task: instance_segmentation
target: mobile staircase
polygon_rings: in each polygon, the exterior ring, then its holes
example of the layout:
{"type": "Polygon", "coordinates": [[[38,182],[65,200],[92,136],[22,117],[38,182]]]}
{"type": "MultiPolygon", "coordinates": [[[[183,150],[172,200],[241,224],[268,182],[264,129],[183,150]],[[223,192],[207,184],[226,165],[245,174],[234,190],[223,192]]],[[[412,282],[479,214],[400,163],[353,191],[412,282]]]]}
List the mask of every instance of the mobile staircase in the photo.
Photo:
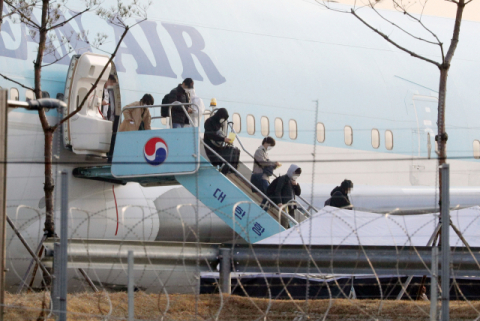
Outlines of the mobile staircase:
{"type": "MultiPolygon", "coordinates": [[[[136,182],[146,186],[160,186],[181,184],[193,195],[211,210],[237,233],[248,243],[253,243],[269,237],[297,224],[297,221],[281,209],[250,183],[250,179],[226,162],[224,166],[230,166],[230,173],[225,176],[202,155],[202,147],[207,148],[218,157],[224,161],[222,157],[208,146],[203,144],[198,126],[185,128],[145,130],[141,131],[117,132],[114,136],[114,143],[112,163],[107,165],[74,168],[73,175],[78,178],[90,179],[120,184],[125,184],[129,182],[136,182]],[[270,206],[268,210],[263,209],[260,205],[264,198],[270,206]],[[258,192],[252,193],[252,189],[258,192]]],[[[193,104],[140,106],[128,108],[155,108],[181,106],[191,123],[193,123],[185,108],[193,104]]],[[[308,215],[308,210],[298,203],[303,215],[308,215]]],[[[239,163],[240,167],[244,173],[248,172],[245,165],[239,163]]],[[[314,208],[310,206],[309,210],[314,208]]]]}

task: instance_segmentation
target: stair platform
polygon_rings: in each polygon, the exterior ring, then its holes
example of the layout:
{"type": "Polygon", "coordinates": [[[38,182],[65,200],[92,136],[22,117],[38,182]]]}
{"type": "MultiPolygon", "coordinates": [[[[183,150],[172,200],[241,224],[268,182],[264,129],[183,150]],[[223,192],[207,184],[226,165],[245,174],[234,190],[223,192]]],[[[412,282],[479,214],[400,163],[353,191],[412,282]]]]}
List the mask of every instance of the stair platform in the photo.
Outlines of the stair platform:
{"type": "Polygon", "coordinates": [[[106,182],[108,183],[125,185],[130,182],[135,182],[140,184],[143,186],[163,186],[180,185],[173,175],[169,176],[158,176],[148,177],[144,176],[138,177],[130,177],[126,178],[118,177],[113,176],[111,170],[111,165],[104,165],[106,166],[84,167],[74,168],[72,173],[74,177],[93,180],[106,182]]]}

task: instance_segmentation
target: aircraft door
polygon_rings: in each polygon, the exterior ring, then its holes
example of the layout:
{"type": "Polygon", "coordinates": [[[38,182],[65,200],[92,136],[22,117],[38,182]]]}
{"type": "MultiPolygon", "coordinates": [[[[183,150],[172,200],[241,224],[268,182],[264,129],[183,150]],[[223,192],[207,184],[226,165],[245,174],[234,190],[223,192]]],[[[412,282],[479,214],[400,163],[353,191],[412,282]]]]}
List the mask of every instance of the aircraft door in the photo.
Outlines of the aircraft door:
{"type": "MultiPolygon", "coordinates": [[[[110,150],[110,146],[112,133],[112,122],[106,119],[107,115],[103,116],[101,112],[102,97],[104,85],[108,78],[112,68],[108,65],[95,90],[90,94],[80,112],[71,118],[64,124],[63,133],[65,147],[70,148],[77,154],[91,154],[104,155],[110,150]]],[[[65,90],[65,101],[67,104],[67,114],[73,112],[83,100],[91,88],[92,84],[97,80],[102,70],[109,60],[108,56],[88,52],[81,55],[75,55],[71,61],[68,72],[65,90]]]]}
{"type": "Polygon", "coordinates": [[[437,130],[437,116],[438,100],[436,97],[416,95],[412,97],[417,119],[417,142],[413,157],[414,156],[429,158],[433,154],[431,149],[433,144],[430,140],[435,137],[437,130]]]}
{"type": "Polygon", "coordinates": [[[435,144],[434,140],[437,130],[437,113],[438,101],[437,97],[414,95],[412,100],[416,115],[417,125],[414,136],[413,152],[412,154],[413,158],[410,167],[410,181],[413,186],[420,185],[430,186],[435,184],[436,173],[435,169],[436,162],[427,161],[435,156],[435,144]]]}

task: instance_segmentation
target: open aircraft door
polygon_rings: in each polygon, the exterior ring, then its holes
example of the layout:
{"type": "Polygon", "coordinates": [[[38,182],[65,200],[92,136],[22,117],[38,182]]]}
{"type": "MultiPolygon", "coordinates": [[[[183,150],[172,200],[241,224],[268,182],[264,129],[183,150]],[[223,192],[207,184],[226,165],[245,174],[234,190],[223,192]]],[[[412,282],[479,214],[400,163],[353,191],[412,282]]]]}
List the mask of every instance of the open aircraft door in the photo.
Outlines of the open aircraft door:
{"type": "MultiPolygon", "coordinates": [[[[89,154],[104,155],[109,152],[112,134],[112,122],[106,119],[106,115],[101,115],[103,87],[111,72],[112,66],[108,66],[101,78],[96,88],[89,96],[81,110],[81,111],[64,123],[63,130],[64,147],[69,148],[77,154],[89,154]]],[[[88,52],[81,55],[75,55],[72,59],[70,64],[65,87],[65,101],[67,105],[67,109],[65,116],[74,111],[83,100],[99,76],[102,70],[109,60],[108,56],[88,52]]]]}

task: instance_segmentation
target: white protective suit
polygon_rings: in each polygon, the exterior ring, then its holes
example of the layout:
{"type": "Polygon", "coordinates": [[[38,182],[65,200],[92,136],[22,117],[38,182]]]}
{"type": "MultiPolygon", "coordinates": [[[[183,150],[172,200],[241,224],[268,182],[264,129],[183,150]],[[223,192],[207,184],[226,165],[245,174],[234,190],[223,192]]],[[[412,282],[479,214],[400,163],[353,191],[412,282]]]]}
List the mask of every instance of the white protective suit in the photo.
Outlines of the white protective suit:
{"type": "Polygon", "coordinates": [[[191,106],[193,110],[193,112],[189,115],[192,119],[193,123],[192,125],[196,127],[198,127],[200,123],[201,118],[205,110],[205,107],[202,99],[196,95],[195,91],[196,90],[192,89],[190,95],[191,102],[195,105],[191,106]]]}

